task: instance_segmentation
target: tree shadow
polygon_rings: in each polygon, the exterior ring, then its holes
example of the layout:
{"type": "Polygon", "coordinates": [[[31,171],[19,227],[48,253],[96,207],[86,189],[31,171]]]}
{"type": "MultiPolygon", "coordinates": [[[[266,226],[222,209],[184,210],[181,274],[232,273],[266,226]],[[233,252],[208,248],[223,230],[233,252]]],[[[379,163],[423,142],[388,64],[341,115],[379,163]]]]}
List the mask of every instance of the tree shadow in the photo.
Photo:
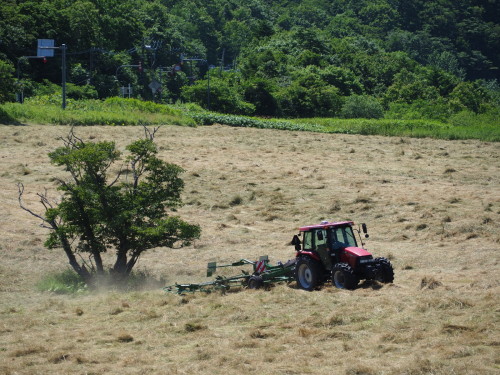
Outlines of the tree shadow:
{"type": "Polygon", "coordinates": [[[22,123],[17,120],[11,116],[0,106],[0,124],[5,125],[24,126],[26,125],[22,123]]]}

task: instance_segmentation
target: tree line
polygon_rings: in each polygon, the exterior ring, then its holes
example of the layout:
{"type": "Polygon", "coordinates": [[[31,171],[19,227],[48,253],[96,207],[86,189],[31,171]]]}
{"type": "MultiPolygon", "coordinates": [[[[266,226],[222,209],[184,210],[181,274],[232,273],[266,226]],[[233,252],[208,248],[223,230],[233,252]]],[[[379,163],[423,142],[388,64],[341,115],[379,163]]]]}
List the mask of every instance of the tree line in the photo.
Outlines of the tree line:
{"type": "Polygon", "coordinates": [[[6,0],[0,6],[0,78],[4,83],[0,100],[14,100],[14,92],[22,90],[25,96],[51,94],[61,82],[60,55],[46,59],[21,59],[35,54],[37,38],[47,38],[68,46],[68,95],[75,98],[104,98],[118,95],[120,86],[132,86],[134,96],[166,103],[181,101],[195,102],[216,111],[239,114],[292,117],[329,116],[357,117],[379,117],[388,110],[397,116],[424,116],[442,118],[463,110],[479,113],[499,108],[500,25],[498,19],[500,3],[488,0],[438,1],[410,0],[283,0],[270,2],[262,0],[215,0],[209,2],[198,0],[58,0],[24,1],[6,0]],[[153,81],[160,82],[162,89],[156,92],[148,86],[153,81]],[[208,102],[207,89],[210,84],[210,98],[208,102]]]}

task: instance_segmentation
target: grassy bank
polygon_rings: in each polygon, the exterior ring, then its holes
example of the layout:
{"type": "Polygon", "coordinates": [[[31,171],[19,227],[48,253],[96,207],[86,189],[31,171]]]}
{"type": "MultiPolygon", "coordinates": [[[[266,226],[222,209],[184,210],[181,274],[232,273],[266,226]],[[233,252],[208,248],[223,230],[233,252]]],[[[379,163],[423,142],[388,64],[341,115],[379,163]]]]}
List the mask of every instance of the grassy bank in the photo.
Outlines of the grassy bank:
{"type": "Polygon", "coordinates": [[[0,107],[0,123],[29,123],[84,126],[89,125],[108,125],[112,126],[129,125],[155,125],[168,124],[194,126],[196,122],[190,117],[185,115],[180,111],[165,105],[161,105],[150,102],[145,102],[135,99],[110,98],[103,101],[97,100],[86,100],[78,101],[68,100],[66,110],[62,109],[59,100],[54,100],[50,97],[28,99],[24,104],[14,103],[6,103],[0,107]]]}
{"type": "Polygon", "coordinates": [[[468,121],[464,117],[464,121],[455,123],[454,122],[446,123],[433,120],[409,120],[387,119],[322,119],[318,118],[312,119],[296,120],[300,123],[303,121],[321,127],[323,131],[331,133],[348,133],[366,135],[405,136],[421,138],[426,137],[438,139],[456,140],[457,139],[478,139],[484,141],[500,141],[500,122],[491,122],[487,123],[478,119],[481,115],[475,115],[475,117],[470,117],[468,121]]]}
{"type": "Polygon", "coordinates": [[[104,101],[94,100],[68,101],[66,110],[61,110],[59,99],[44,97],[27,100],[24,104],[8,103],[0,106],[0,123],[30,123],[64,125],[188,125],[186,126],[221,124],[237,127],[245,127],[330,133],[394,136],[422,137],[451,140],[464,139],[473,139],[496,142],[500,141],[500,111],[484,114],[477,114],[466,112],[455,114],[446,122],[422,119],[349,119],[331,118],[287,119],[267,119],[245,116],[229,115],[204,111],[200,107],[189,105],[175,107],[132,99],[110,98],[104,101]]]}

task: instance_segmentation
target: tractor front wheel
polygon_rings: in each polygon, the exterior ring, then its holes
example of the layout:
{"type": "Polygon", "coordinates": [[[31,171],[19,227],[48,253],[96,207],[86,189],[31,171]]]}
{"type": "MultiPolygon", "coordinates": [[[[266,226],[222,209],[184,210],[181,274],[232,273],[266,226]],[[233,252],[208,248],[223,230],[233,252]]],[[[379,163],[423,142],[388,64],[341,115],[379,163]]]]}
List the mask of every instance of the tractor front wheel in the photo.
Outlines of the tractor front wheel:
{"type": "Polygon", "coordinates": [[[388,259],[387,258],[379,257],[381,258],[376,258],[375,261],[378,266],[378,268],[377,275],[375,279],[380,282],[385,283],[392,283],[394,280],[394,271],[392,265],[388,259]]]}
{"type": "Polygon", "coordinates": [[[302,257],[297,261],[296,268],[296,278],[297,284],[300,288],[308,291],[312,291],[320,283],[321,277],[321,267],[319,263],[315,260],[311,258],[307,257],[302,257]]]}
{"type": "Polygon", "coordinates": [[[332,272],[332,282],[334,286],[340,289],[354,289],[357,285],[359,281],[352,268],[346,263],[338,263],[333,267],[332,272]]]}

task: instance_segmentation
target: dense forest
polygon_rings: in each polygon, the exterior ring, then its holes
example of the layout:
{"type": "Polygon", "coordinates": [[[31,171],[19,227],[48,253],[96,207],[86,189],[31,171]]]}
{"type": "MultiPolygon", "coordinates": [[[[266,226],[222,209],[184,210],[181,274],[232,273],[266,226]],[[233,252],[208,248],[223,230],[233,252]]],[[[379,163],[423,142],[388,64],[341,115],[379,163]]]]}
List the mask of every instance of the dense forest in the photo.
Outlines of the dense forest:
{"type": "Polygon", "coordinates": [[[496,0],[219,0],[3,0],[0,5],[0,101],[16,101],[15,94],[22,92],[23,97],[49,95],[60,91],[62,58],[61,50],[56,50],[54,57],[36,58],[37,39],[54,39],[56,46],[67,45],[67,93],[70,98],[103,98],[120,95],[120,87],[131,87],[131,96],[164,103],[193,102],[218,112],[264,116],[297,117],[328,116],[379,118],[389,111],[394,116],[444,119],[454,113],[464,110],[479,113],[498,110],[500,99],[499,73],[500,61],[500,2],[496,0]]]}

